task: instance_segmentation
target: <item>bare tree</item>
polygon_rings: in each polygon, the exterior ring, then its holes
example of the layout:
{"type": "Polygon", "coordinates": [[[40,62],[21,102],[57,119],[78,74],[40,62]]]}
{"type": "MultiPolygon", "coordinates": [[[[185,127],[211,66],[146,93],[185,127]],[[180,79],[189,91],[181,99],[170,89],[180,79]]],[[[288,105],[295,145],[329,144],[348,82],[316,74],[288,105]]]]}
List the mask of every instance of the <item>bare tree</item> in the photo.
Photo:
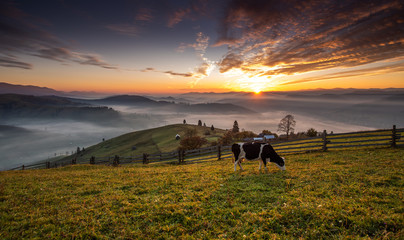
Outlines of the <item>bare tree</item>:
{"type": "Polygon", "coordinates": [[[281,120],[278,126],[278,131],[283,132],[285,132],[287,136],[287,140],[289,138],[289,134],[294,131],[294,126],[296,125],[296,121],[295,121],[293,116],[291,115],[287,115],[281,120]]]}

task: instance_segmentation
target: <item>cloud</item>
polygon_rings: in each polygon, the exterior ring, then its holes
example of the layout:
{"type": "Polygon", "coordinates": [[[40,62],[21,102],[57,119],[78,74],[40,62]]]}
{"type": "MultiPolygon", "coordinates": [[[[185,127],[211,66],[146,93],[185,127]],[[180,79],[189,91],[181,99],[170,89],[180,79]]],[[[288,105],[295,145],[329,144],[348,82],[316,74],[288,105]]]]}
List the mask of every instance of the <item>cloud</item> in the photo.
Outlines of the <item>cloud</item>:
{"type": "Polygon", "coordinates": [[[46,59],[65,63],[69,62],[73,62],[81,64],[97,66],[108,69],[117,69],[118,67],[110,65],[102,60],[98,55],[78,52],[72,50],[59,39],[50,33],[41,29],[40,24],[46,21],[40,20],[25,13],[19,9],[11,2],[0,2],[0,36],[0,50],[3,56],[0,55],[0,66],[5,67],[15,67],[25,69],[32,69],[33,65],[20,60],[14,55],[23,56],[34,56],[46,59]]]}
{"type": "Polygon", "coordinates": [[[180,8],[182,9],[179,9],[174,12],[169,16],[169,20],[168,21],[167,26],[171,28],[175,26],[177,24],[182,21],[184,17],[185,17],[191,13],[191,9],[189,8],[184,8],[186,9],[180,8]]]}
{"type": "Polygon", "coordinates": [[[98,66],[107,69],[118,69],[118,67],[109,64],[104,61],[97,55],[77,52],[73,52],[65,48],[56,47],[54,48],[40,49],[33,55],[39,57],[43,58],[57,61],[62,62],[75,62],[83,65],[87,65],[98,66]]]}
{"type": "Polygon", "coordinates": [[[55,47],[53,48],[41,49],[37,50],[37,52],[33,54],[35,56],[52,60],[63,62],[72,58],[73,56],[71,52],[68,49],[60,47],[55,47]]]}
{"type": "Polygon", "coordinates": [[[348,0],[336,1],[300,1],[296,0],[286,1],[265,0],[248,1],[234,0],[229,3],[221,20],[219,37],[214,46],[228,45],[229,49],[218,64],[220,72],[224,73],[233,69],[237,69],[251,75],[269,76],[282,74],[289,75],[333,68],[359,66],[404,56],[404,25],[403,4],[399,1],[392,0],[359,1],[348,0]]]}
{"type": "Polygon", "coordinates": [[[162,73],[165,73],[169,75],[176,76],[189,77],[193,77],[193,73],[179,73],[171,71],[165,71],[162,73]]]}
{"type": "Polygon", "coordinates": [[[152,10],[148,8],[140,8],[137,13],[134,20],[139,21],[151,22],[153,20],[154,16],[152,14],[152,10]]]}
{"type": "Polygon", "coordinates": [[[19,68],[24,69],[32,69],[32,65],[28,63],[22,62],[18,60],[14,57],[6,56],[0,56],[0,66],[7,67],[19,68]]]}
{"type": "Polygon", "coordinates": [[[193,48],[194,49],[197,56],[202,63],[198,66],[194,68],[194,71],[190,74],[193,74],[189,76],[194,78],[194,79],[188,83],[191,87],[192,88],[202,79],[210,75],[210,74],[216,66],[216,63],[210,60],[204,56],[209,45],[209,40],[210,40],[209,36],[206,35],[201,32],[196,33],[196,38],[195,43],[190,44],[180,43],[182,44],[178,47],[177,51],[181,52],[185,51],[185,49],[189,48],[193,48]]]}
{"type": "Polygon", "coordinates": [[[83,65],[87,65],[98,66],[107,69],[120,69],[116,66],[114,66],[107,63],[103,61],[100,57],[96,55],[88,54],[78,53],[73,60],[74,61],[83,65]]]}
{"type": "Polygon", "coordinates": [[[216,1],[206,0],[192,0],[185,6],[183,5],[170,13],[169,12],[167,26],[171,28],[176,27],[174,26],[186,19],[196,20],[198,18],[202,16],[206,16],[210,15],[212,11],[216,10],[217,6],[217,2],[216,1]]]}
{"type": "Polygon", "coordinates": [[[139,28],[137,27],[133,24],[108,24],[110,25],[106,25],[106,28],[117,33],[124,35],[133,36],[137,36],[139,32],[139,28]]]}
{"type": "Polygon", "coordinates": [[[198,32],[196,35],[196,42],[191,44],[181,43],[179,47],[178,46],[177,51],[182,52],[183,52],[188,48],[193,48],[195,51],[198,57],[199,57],[202,59],[204,55],[206,52],[206,50],[209,45],[209,40],[210,40],[209,36],[206,35],[201,32],[198,32]]]}
{"type": "Polygon", "coordinates": [[[305,78],[297,80],[282,83],[279,85],[288,85],[302,83],[315,82],[328,80],[333,79],[337,79],[347,77],[352,77],[366,75],[374,75],[390,73],[395,72],[400,72],[404,71],[404,62],[403,60],[395,62],[386,64],[385,64],[381,66],[374,67],[370,67],[363,69],[348,70],[330,74],[325,74],[318,77],[315,77],[305,78]]]}
{"type": "Polygon", "coordinates": [[[146,68],[139,71],[143,72],[146,72],[155,71],[155,69],[151,67],[146,68]]]}

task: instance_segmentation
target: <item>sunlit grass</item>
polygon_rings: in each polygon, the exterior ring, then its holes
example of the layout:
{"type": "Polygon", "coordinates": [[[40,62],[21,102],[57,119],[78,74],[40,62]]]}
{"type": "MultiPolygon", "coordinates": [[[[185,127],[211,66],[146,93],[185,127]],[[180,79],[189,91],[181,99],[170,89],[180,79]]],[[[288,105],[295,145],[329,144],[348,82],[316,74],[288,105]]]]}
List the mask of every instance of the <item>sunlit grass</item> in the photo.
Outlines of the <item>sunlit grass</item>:
{"type": "Polygon", "coordinates": [[[369,238],[399,239],[403,235],[404,219],[403,189],[404,183],[404,149],[363,150],[323,152],[287,156],[287,171],[282,172],[270,164],[269,173],[258,172],[258,162],[246,162],[242,164],[246,171],[234,173],[231,160],[212,161],[195,164],[175,165],[166,164],[136,165],[126,165],[119,167],[80,165],[56,169],[0,172],[0,239],[39,238],[157,239],[178,238],[210,239],[215,238],[240,239],[304,238],[310,239],[369,238]]]}

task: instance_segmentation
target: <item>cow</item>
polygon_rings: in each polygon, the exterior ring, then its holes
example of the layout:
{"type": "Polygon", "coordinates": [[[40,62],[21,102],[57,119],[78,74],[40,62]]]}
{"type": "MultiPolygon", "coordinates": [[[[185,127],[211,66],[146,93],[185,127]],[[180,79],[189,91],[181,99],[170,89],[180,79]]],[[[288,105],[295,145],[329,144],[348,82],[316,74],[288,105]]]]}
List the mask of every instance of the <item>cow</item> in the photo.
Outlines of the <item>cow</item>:
{"type": "Polygon", "coordinates": [[[267,160],[269,158],[269,162],[273,162],[282,170],[286,170],[285,163],[285,159],[281,157],[276,153],[271,145],[267,143],[236,143],[232,145],[232,151],[234,155],[234,170],[237,171],[237,165],[239,165],[241,170],[243,170],[241,165],[241,161],[243,158],[249,160],[260,160],[259,169],[260,171],[263,163],[266,170],[268,170],[266,166],[267,160]]]}

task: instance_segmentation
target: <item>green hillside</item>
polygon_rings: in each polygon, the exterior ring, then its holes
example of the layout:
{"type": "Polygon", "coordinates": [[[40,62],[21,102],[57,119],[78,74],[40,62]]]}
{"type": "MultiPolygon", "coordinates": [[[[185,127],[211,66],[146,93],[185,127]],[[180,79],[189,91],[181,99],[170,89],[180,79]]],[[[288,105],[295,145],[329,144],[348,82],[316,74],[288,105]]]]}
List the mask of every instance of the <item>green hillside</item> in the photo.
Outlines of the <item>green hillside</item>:
{"type": "MultiPolygon", "coordinates": [[[[145,153],[151,154],[161,152],[170,152],[176,150],[179,146],[179,141],[175,139],[176,133],[183,137],[189,129],[195,129],[198,136],[204,136],[208,141],[208,145],[215,141],[225,133],[225,130],[217,129],[211,131],[209,127],[185,124],[175,124],[156,128],[133,132],[122,135],[105,141],[87,148],[82,152],[79,155],[77,159],[79,161],[83,160],[85,161],[89,160],[91,156],[101,157],[116,156],[114,155],[127,156],[139,155],[145,153]]],[[[70,160],[71,156],[66,158],[70,160]]]]}

